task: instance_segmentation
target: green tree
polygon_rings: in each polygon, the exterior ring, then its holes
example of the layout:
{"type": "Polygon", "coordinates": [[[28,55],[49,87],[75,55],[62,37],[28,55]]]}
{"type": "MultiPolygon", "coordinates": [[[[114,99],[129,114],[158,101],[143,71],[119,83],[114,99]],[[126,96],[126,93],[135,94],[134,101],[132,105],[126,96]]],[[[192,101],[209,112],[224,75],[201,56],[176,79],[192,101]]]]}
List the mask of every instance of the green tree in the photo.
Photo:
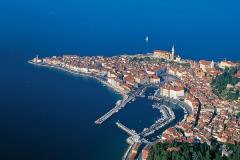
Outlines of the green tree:
{"type": "Polygon", "coordinates": [[[240,118],[240,112],[238,112],[237,115],[238,118],[240,118]]]}

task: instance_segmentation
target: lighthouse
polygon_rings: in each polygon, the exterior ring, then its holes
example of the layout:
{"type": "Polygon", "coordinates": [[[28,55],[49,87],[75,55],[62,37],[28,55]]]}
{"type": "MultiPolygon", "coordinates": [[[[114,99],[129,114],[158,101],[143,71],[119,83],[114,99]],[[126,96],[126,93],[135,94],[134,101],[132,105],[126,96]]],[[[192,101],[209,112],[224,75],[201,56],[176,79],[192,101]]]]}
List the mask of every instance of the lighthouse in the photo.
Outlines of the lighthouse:
{"type": "Polygon", "coordinates": [[[37,54],[36,56],[32,61],[35,63],[41,63],[42,62],[41,58],[40,60],[37,54]]]}
{"type": "Polygon", "coordinates": [[[38,62],[39,58],[37,54],[36,57],[36,62],[38,62]]]}

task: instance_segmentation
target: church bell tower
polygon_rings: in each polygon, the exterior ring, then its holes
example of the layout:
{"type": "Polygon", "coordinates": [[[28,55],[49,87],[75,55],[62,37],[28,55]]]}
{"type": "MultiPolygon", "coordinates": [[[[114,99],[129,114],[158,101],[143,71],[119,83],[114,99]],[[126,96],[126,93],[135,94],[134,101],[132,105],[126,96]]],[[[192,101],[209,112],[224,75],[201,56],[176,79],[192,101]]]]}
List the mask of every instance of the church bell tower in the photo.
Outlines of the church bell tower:
{"type": "Polygon", "coordinates": [[[171,54],[171,59],[174,60],[175,54],[175,49],[173,44],[171,52],[172,56],[171,54]]]}

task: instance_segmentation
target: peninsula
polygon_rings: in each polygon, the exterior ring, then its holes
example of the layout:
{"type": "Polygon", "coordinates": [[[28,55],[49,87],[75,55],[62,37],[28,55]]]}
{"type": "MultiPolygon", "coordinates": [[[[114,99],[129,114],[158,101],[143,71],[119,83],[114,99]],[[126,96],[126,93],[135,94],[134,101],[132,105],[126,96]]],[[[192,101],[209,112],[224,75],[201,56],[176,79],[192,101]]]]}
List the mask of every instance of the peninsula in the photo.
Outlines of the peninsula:
{"type": "Polygon", "coordinates": [[[122,99],[117,101],[115,106],[105,114],[95,118],[95,124],[100,125],[119,112],[122,108],[127,107],[127,104],[140,98],[145,98],[153,102],[152,109],[158,109],[161,116],[155,123],[138,133],[134,129],[130,129],[124,125],[119,121],[115,122],[117,126],[129,135],[128,141],[129,147],[123,155],[123,159],[134,159],[137,157],[143,160],[147,159],[152,146],[160,142],[165,143],[177,142],[184,143],[207,143],[209,146],[214,139],[222,144],[234,144],[240,142],[240,121],[238,116],[240,111],[240,100],[239,96],[240,84],[240,76],[239,63],[223,60],[225,61],[218,62],[203,60],[198,61],[186,59],[181,59],[181,56],[176,56],[174,46],[171,51],[156,50],[152,53],[147,54],[129,55],[122,55],[110,57],[98,56],[88,56],[68,55],[48,57],[41,59],[37,57],[29,61],[29,63],[36,65],[56,68],[79,75],[95,78],[122,95],[122,99]],[[216,87],[211,85],[216,83],[229,68],[234,70],[230,77],[234,78],[234,83],[229,83],[224,81],[225,88],[228,88],[229,96],[234,92],[234,98],[229,98],[225,99],[216,94],[216,87]],[[172,122],[176,116],[172,109],[172,106],[181,107],[184,112],[184,118],[180,121],[172,125],[172,122]],[[154,88],[154,93],[147,95],[148,88],[154,88]],[[168,128],[162,132],[157,132],[164,127],[168,128]]]}

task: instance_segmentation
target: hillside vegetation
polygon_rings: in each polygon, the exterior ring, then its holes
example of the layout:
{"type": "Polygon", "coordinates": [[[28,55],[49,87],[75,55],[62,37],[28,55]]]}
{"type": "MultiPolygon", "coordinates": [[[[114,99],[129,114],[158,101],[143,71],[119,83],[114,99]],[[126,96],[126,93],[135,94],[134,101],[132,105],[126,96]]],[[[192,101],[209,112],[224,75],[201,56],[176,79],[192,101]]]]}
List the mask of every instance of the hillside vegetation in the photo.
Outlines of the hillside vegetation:
{"type": "Polygon", "coordinates": [[[240,144],[236,145],[227,145],[226,150],[229,155],[228,157],[224,155],[223,157],[222,154],[222,148],[223,146],[217,143],[216,143],[210,147],[206,144],[196,144],[182,143],[177,142],[173,143],[159,143],[154,145],[150,150],[148,160],[239,160],[240,154],[240,144]]]}
{"type": "Polygon", "coordinates": [[[212,81],[211,85],[214,93],[223,99],[230,100],[236,100],[240,97],[239,90],[234,87],[239,81],[235,76],[234,76],[237,71],[236,67],[231,69],[225,69],[223,74],[219,75],[212,81]]]}

